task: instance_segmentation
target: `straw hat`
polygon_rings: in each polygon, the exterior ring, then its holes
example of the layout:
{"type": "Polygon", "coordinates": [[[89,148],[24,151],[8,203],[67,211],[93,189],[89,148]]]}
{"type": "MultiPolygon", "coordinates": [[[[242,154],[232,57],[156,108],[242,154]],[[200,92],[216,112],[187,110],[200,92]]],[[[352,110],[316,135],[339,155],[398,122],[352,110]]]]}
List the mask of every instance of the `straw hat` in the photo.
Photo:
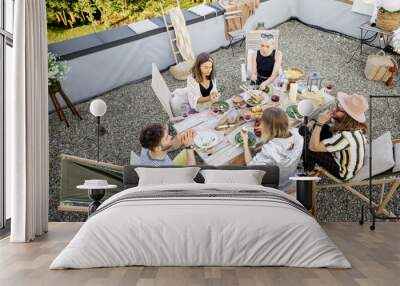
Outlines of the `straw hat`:
{"type": "Polygon", "coordinates": [[[342,92],[338,92],[337,97],[338,100],[340,104],[346,113],[350,116],[357,121],[361,123],[365,123],[366,121],[365,113],[368,109],[368,102],[364,96],[355,94],[351,95],[342,92]]]}

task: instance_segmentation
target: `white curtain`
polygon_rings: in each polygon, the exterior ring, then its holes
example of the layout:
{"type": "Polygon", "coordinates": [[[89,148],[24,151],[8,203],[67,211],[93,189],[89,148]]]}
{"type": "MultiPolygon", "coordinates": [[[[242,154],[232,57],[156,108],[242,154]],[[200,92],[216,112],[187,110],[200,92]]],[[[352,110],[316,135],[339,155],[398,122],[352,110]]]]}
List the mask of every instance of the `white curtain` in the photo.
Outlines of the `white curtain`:
{"type": "Polygon", "coordinates": [[[14,35],[14,56],[13,91],[11,95],[6,97],[6,187],[11,189],[11,233],[10,242],[26,242],[30,241],[46,232],[48,228],[48,93],[47,70],[47,37],[45,0],[19,0],[15,2],[14,35]]]}

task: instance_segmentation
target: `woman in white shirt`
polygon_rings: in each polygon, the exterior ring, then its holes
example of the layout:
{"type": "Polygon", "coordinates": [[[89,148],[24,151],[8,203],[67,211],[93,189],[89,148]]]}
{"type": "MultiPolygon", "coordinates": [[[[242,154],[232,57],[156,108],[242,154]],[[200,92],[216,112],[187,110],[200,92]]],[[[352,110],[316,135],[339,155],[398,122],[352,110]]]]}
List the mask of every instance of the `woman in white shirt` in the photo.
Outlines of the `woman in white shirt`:
{"type": "Polygon", "coordinates": [[[244,154],[246,165],[265,165],[269,164],[278,166],[280,170],[280,176],[279,189],[286,192],[288,191],[292,184],[289,178],[294,175],[300,160],[303,148],[303,138],[298,132],[296,128],[289,129],[289,123],[287,114],[282,110],[278,108],[271,108],[264,110],[261,121],[261,129],[263,137],[267,139],[260,150],[253,158],[248,145],[248,133],[246,129],[242,131],[244,154]]]}
{"type": "Polygon", "coordinates": [[[208,53],[200,53],[197,57],[194,65],[192,69],[192,74],[188,76],[187,81],[187,93],[189,104],[191,108],[198,109],[198,105],[207,103],[212,102],[218,100],[220,95],[217,90],[215,78],[214,65],[213,61],[208,53]]]}

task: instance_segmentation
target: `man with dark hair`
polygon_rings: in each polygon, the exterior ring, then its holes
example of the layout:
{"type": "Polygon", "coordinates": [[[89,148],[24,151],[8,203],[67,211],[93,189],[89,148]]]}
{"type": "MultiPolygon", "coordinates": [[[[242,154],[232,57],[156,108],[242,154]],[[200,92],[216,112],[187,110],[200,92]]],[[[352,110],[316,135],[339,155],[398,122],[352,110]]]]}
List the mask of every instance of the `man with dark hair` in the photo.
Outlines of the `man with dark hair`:
{"type": "Polygon", "coordinates": [[[194,146],[194,130],[191,129],[183,133],[178,134],[174,139],[169,133],[167,128],[160,124],[150,124],[141,131],[140,138],[140,143],[143,148],[141,152],[141,163],[145,165],[159,166],[166,165],[174,165],[174,163],[168,155],[167,152],[177,148],[182,145],[186,148],[176,157],[182,158],[183,156],[185,165],[195,165],[194,146]]]}

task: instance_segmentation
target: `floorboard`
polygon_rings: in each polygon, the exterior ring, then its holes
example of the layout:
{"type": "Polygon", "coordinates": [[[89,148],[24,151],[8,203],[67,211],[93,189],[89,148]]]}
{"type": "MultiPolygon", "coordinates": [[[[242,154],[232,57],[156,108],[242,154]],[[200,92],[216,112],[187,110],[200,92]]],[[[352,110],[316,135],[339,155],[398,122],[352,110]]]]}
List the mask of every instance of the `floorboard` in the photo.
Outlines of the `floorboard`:
{"type": "Polygon", "coordinates": [[[348,270],[336,269],[314,269],[279,267],[128,267],[76,270],[48,270],[49,265],[55,257],[66,245],[80,228],[82,223],[49,223],[49,233],[29,244],[10,244],[8,238],[0,240],[0,286],[16,286],[23,285],[36,286],[55,285],[59,286],[92,285],[177,286],[214,286],[218,285],[235,286],[295,285],[300,286],[328,285],[365,286],[399,286],[398,273],[400,273],[400,223],[379,223],[375,232],[369,230],[368,225],[361,226],[355,223],[335,223],[323,224],[323,227],[331,238],[344,253],[352,264],[353,268],[348,270]]]}

